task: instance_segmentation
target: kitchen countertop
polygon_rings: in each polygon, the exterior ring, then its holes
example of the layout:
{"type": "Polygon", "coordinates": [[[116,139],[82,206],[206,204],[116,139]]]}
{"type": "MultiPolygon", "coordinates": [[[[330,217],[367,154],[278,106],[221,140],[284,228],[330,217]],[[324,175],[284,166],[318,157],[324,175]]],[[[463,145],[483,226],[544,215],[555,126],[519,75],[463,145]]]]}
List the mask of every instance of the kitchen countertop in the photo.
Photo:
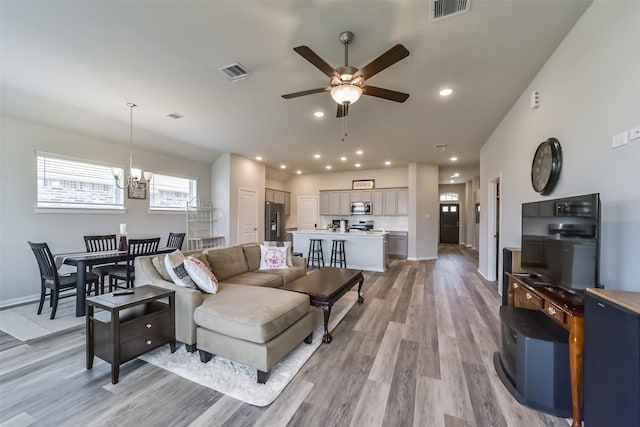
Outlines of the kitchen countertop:
{"type": "Polygon", "coordinates": [[[358,231],[354,230],[347,232],[324,230],[312,229],[310,230],[303,230],[291,231],[292,234],[313,234],[334,236],[339,235],[339,236],[370,237],[381,237],[385,235],[390,234],[386,231],[358,231]]]}

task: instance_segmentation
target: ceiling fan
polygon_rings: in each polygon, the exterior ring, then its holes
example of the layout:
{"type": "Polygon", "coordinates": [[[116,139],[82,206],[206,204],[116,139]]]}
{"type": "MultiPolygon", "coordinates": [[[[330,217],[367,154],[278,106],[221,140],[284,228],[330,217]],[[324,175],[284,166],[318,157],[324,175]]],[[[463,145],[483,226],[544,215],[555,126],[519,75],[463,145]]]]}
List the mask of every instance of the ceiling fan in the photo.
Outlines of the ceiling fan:
{"type": "Polygon", "coordinates": [[[337,117],[347,116],[350,105],[356,102],[362,94],[402,103],[408,98],[409,94],[368,85],[363,85],[364,81],[408,56],[410,52],[401,44],[397,44],[393,47],[360,69],[348,65],[348,46],[354,39],[353,32],[345,31],[339,35],[340,42],[344,45],[345,53],[345,65],[334,69],[307,46],[299,46],[292,49],[312,64],[330,78],[330,85],[325,87],[303,91],[282,95],[283,98],[288,99],[318,93],[330,91],[333,99],[338,103],[337,112],[337,117]]]}

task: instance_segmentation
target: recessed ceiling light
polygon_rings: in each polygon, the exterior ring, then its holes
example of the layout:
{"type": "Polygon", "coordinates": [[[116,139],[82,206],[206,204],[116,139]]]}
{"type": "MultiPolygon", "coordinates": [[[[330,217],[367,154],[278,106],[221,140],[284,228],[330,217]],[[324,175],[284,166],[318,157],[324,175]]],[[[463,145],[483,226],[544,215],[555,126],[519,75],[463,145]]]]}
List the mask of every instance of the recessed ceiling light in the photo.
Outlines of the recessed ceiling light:
{"type": "Polygon", "coordinates": [[[318,159],[322,156],[319,154],[314,154],[314,158],[317,159],[318,159]]]}
{"type": "Polygon", "coordinates": [[[442,96],[447,96],[449,95],[454,91],[450,88],[446,88],[442,90],[438,93],[442,96]]]}
{"type": "Polygon", "coordinates": [[[328,170],[332,169],[332,166],[331,165],[327,165],[326,168],[328,170]]]}
{"type": "Polygon", "coordinates": [[[324,117],[325,113],[321,111],[317,111],[312,114],[317,118],[321,118],[324,117]]]}
{"type": "Polygon", "coordinates": [[[361,167],[361,164],[360,163],[356,163],[355,166],[357,168],[361,167]]]}
{"type": "Polygon", "coordinates": [[[347,157],[346,156],[342,156],[341,158],[340,156],[340,160],[344,162],[345,161],[347,161],[347,157]]]}
{"type": "Polygon", "coordinates": [[[450,160],[455,162],[456,161],[459,159],[456,157],[451,157],[450,160]]]}
{"type": "Polygon", "coordinates": [[[280,166],[281,169],[286,169],[286,165],[283,164],[281,165],[280,166]]]}
{"type": "Polygon", "coordinates": [[[391,165],[391,161],[385,161],[385,165],[388,165],[386,166],[391,165]]]}
{"type": "Polygon", "coordinates": [[[450,183],[455,183],[455,181],[454,180],[450,180],[450,183]]]}
{"type": "Polygon", "coordinates": [[[302,174],[302,171],[301,170],[297,170],[296,173],[298,174],[302,174]]]}
{"type": "Polygon", "coordinates": [[[454,175],[450,176],[453,178],[458,177],[461,175],[458,173],[454,173],[454,175]]]}
{"type": "Polygon", "coordinates": [[[260,156],[256,156],[255,159],[259,161],[263,160],[262,159],[262,157],[260,156]]]}
{"type": "Polygon", "coordinates": [[[362,155],[363,153],[363,151],[361,150],[357,150],[356,153],[358,155],[362,155]]]}

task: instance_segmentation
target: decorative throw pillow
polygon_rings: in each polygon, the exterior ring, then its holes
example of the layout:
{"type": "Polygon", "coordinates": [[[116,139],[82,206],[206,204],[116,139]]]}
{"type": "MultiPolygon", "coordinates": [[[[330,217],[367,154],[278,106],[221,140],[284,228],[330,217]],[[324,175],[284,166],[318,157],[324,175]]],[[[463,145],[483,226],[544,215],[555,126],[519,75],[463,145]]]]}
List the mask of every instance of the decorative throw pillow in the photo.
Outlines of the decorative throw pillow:
{"type": "Polygon", "coordinates": [[[205,266],[208,270],[212,271],[212,269],[209,261],[207,255],[201,252],[201,253],[192,254],[186,258],[192,257],[197,259],[201,261],[205,266]]]}
{"type": "Polygon", "coordinates": [[[291,242],[285,241],[287,242],[275,241],[266,241],[263,243],[267,246],[278,247],[287,247],[286,263],[288,267],[293,267],[291,242]]]}
{"type": "Polygon", "coordinates": [[[217,293],[218,287],[218,283],[217,279],[210,269],[199,259],[193,256],[189,256],[184,261],[184,266],[189,275],[199,289],[205,292],[213,294],[217,293]]]}
{"type": "Polygon", "coordinates": [[[166,253],[152,258],[152,263],[155,268],[161,277],[166,281],[173,282],[173,280],[169,274],[166,268],[165,263],[166,253]]]}
{"type": "Polygon", "coordinates": [[[260,245],[261,251],[260,270],[267,270],[282,269],[287,268],[286,260],[287,248],[283,247],[260,245]]]}
{"type": "Polygon", "coordinates": [[[192,288],[196,288],[196,285],[187,272],[184,265],[184,256],[180,250],[177,250],[166,255],[165,260],[165,266],[167,271],[173,282],[177,285],[192,288]]]}

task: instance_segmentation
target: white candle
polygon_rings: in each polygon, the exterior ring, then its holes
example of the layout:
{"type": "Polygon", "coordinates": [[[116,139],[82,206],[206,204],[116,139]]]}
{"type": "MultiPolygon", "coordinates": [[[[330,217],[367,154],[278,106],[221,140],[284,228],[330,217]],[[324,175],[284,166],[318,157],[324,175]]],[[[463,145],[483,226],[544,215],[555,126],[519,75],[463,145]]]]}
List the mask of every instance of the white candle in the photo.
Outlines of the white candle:
{"type": "Polygon", "coordinates": [[[123,235],[127,233],[127,225],[125,224],[120,224],[120,234],[123,235]]]}

